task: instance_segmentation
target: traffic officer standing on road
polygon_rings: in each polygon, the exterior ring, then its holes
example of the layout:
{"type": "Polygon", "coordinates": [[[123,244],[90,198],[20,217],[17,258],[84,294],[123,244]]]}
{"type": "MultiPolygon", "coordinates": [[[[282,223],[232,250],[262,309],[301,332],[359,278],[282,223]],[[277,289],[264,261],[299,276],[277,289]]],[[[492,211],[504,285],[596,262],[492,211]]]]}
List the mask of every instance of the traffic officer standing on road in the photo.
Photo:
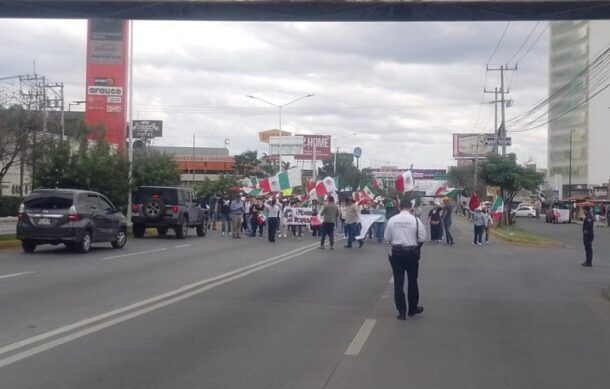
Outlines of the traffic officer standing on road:
{"type": "Polygon", "coordinates": [[[583,208],[585,213],[583,223],[583,241],[586,255],[586,259],[582,266],[588,267],[592,267],[593,252],[592,245],[594,238],[594,216],[591,214],[589,205],[583,208]]]}
{"type": "Polygon", "coordinates": [[[410,201],[404,200],[400,203],[401,212],[389,220],[384,234],[385,240],[391,244],[392,249],[389,259],[393,271],[394,283],[394,294],[395,304],[398,311],[397,320],[406,320],[406,315],[413,316],[423,312],[423,307],[418,305],[419,301],[419,291],[417,282],[421,247],[426,238],[426,230],[423,223],[411,213],[412,205],[410,201]],[[408,279],[408,312],[405,298],[404,285],[405,271],[408,279]]]}

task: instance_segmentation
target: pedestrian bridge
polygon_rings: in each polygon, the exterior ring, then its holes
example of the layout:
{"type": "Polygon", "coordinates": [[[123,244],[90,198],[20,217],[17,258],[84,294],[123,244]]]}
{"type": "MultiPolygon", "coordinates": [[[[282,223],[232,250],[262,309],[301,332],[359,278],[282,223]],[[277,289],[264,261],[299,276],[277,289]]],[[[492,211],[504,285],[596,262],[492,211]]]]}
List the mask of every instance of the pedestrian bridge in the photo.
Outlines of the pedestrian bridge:
{"type": "Polygon", "coordinates": [[[153,0],[1,0],[0,5],[0,17],[43,18],[84,18],[101,17],[127,19],[169,20],[274,21],[466,21],[610,19],[610,1],[606,0],[404,0],[153,0]]]}

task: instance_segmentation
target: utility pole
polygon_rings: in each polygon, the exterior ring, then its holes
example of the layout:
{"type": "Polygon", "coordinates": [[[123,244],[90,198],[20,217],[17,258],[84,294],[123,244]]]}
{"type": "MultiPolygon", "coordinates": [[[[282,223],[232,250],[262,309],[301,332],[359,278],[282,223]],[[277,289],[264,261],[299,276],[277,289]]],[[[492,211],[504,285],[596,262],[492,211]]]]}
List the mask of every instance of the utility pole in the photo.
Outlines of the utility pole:
{"type": "Polygon", "coordinates": [[[474,183],[473,187],[474,185],[473,191],[477,192],[476,191],[478,183],[478,170],[479,150],[480,134],[476,133],[476,147],[474,165],[474,177],[473,179],[474,183]]]}
{"type": "MultiPolygon", "coordinates": [[[[500,89],[499,93],[501,98],[500,97],[501,109],[501,123],[498,129],[498,138],[502,140],[502,155],[505,156],[506,154],[506,125],[505,116],[506,102],[505,95],[511,92],[509,90],[505,90],[505,86],[504,77],[506,71],[518,71],[518,65],[512,68],[507,65],[503,65],[498,68],[491,68],[487,67],[486,71],[500,71],[500,89]]],[[[489,91],[491,92],[484,91],[487,93],[496,93],[489,91]]]]}

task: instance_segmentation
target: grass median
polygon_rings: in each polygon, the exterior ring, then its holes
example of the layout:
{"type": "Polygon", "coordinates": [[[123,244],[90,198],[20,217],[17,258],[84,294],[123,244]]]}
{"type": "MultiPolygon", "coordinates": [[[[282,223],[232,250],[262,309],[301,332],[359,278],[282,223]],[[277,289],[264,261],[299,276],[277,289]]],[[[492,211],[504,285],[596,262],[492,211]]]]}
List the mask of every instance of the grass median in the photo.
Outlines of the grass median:
{"type": "Polygon", "coordinates": [[[541,246],[562,247],[563,245],[561,242],[544,237],[527,231],[516,226],[497,226],[490,229],[490,232],[497,237],[505,241],[512,243],[528,245],[541,246]]]}

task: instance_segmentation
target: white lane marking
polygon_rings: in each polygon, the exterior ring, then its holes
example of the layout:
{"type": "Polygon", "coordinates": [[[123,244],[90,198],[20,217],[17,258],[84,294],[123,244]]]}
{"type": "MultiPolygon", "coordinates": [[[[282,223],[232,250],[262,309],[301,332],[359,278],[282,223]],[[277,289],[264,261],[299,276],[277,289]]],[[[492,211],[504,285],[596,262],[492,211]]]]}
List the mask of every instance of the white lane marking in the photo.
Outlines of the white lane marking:
{"type": "Polygon", "coordinates": [[[123,258],[133,256],[148,254],[153,253],[166,251],[168,249],[166,248],[162,248],[160,249],[153,250],[147,251],[137,252],[120,255],[113,256],[102,258],[101,259],[102,261],[114,259],[123,258]]]}
{"type": "Polygon", "coordinates": [[[179,248],[188,247],[192,246],[192,244],[183,244],[181,245],[176,245],[175,248],[179,248]]]}
{"type": "Polygon", "coordinates": [[[293,258],[315,250],[319,243],[314,243],[262,261],[204,280],[197,282],[146,300],[68,325],[0,348],[0,355],[7,353],[12,351],[43,340],[108,318],[149,304],[149,306],[102,323],[96,325],[18,353],[0,360],[0,368],[47,350],[119,323],[191,297],[216,287],[293,258]],[[203,285],[204,286],[184,294],[180,293],[203,285]],[[179,296],[157,303],[159,301],[179,294],[179,296]]]}
{"type": "Polygon", "coordinates": [[[352,341],[345,353],[345,355],[350,355],[354,356],[359,354],[361,350],[372,331],[377,321],[373,319],[366,319],[352,341]]]}
{"type": "Polygon", "coordinates": [[[0,279],[3,279],[16,277],[36,273],[33,271],[25,271],[27,272],[23,272],[10,274],[0,276],[0,279]]]}

